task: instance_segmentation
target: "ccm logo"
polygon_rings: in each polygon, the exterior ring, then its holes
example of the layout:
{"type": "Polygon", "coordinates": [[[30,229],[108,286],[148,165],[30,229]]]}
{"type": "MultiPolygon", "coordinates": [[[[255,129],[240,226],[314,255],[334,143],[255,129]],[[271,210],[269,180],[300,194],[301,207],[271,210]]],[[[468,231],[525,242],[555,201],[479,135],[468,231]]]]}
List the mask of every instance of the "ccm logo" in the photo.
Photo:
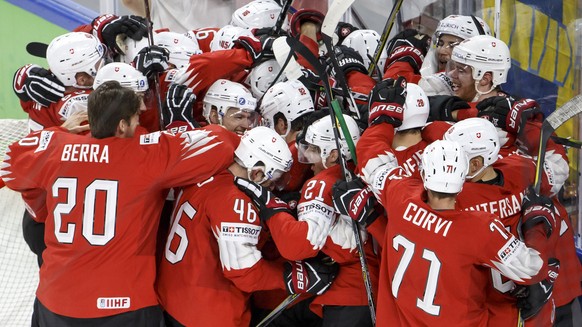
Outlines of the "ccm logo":
{"type": "Polygon", "coordinates": [[[382,111],[389,111],[399,113],[403,113],[403,107],[401,106],[396,105],[392,104],[373,104],[373,106],[371,110],[370,109],[370,114],[371,114],[382,111]]]}

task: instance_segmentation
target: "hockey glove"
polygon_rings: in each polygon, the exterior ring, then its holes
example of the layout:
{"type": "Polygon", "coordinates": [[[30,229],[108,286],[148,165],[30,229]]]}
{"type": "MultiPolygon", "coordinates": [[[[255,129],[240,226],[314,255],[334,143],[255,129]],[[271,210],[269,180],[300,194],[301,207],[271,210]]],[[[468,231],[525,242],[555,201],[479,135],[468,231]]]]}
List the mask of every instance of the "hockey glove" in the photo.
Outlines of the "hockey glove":
{"type": "Polygon", "coordinates": [[[133,66],[143,74],[149,78],[153,73],[161,73],[165,71],[169,66],[168,62],[170,53],[167,49],[159,46],[152,45],[144,48],[140,50],[136,56],[133,61],[133,66]]]}
{"type": "Polygon", "coordinates": [[[516,305],[520,312],[522,319],[526,320],[536,315],[548,301],[552,295],[554,284],[559,274],[560,262],[554,258],[548,258],[548,275],[545,279],[538,283],[530,285],[518,285],[509,293],[516,298],[516,305]]]}
{"type": "Polygon", "coordinates": [[[524,240],[526,232],[538,224],[542,223],[546,233],[546,237],[549,238],[557,225],[557,221],[555,215],[555,207],[550,197],[538,195],[534,192],[533,187],[530,186],[525,194],[522,205],[522,214],[518,223],[517,230],[521,240],[524,240]]]}
{"type": "Polygon", "coordinates": [[[351,218],[361,224],[368,225],[372,223],[378,216],[375,211],[375,206],[378,202],[369,186],[365,185],[361,179],[357,178],[349,182],[342,180],[335,183],[332,189],[334,206],[338,212],[344,215],[348,215],[351,218]]]}
{"type": "Polygon", "coordinates": [[[388,79],[379,82],[372,90],[369,97],[369,116],[368,121],[369,125],[380,124],[378,123],[386,122],[391,124],[395,127],[402,125],[404,107],[403,107],[406,100],[406,80],[404,77],[400,77],[396,80],[388,79]]]}
{"type": "Polygon", "coordinates": [[[193,105],[196,99],[195,94],[184,85],[178,84],[171,84],[168,90],[162,111],[163,123],[166,130],[170,130],[172,133],[187,131],[199,127],[193,118],[193,105]]]}
{"type": "Polygon", "coordinates": [[[313,9],[300,9],[293,14],[290,20],[289,27],[289,34],[294,38],[298,37],[301,33],[301,25],[307,22],[315,23],[318,26],[317,39],[321,41],[321,36],[320,32],[321,26],[325,17],[323,13],[313,9]]]}
{"type": "Polygon", "coordinates": [[[259,38],[255,37],[246,36],[242,36],[238,39],[234,41],[234,48],[243,48],[247,51],[253,62],[253,66],[263,61],[274,58],[274,54],[272,49],[272,45],[275,38],[267,35],[264,35],[259,38]]]}
{"type": "MultiPolygon", "coordinates": [[[[360,54],[355,50],[349,47],[342,45],[333,48],[337,62],[339,67],[343,72],[344,76],[347,76],[348,73],[352,71],[358,71],[364,74],[368,74],[367,68],[365,66],[362,58],[360,54]]],[[[326,63],[328,70],[328,75],[329,75],[335,78],[336,74],[334,67],[331,61],[331,57],[327,57],[326,63]]]]}
{"type": "Polygon", "coordinates": [[[13,88],[17,96],[23,101],[35,101],[43,106],[47,107],[52,103],[56,103],[64,96],[65,88],[64,86],[56,76],[49,71],[37,65],[28,64],[16,71],[13,80],[13,88]]]}
{"type": "Polygon", "coordinates": [[[284,279],[287,290],[289,294],[293,294],[310,293],[316,295],[320,295],[329,289],[339,270],[339,265],[328,258],[324,259],[320,259],[316,257],[301,261],[285,262],[284,265],[284,279]]]}
{"type": "Polygon", "coordinates": [[[428,35],[420,33],[414,29],[406,29],[398,34],[392,39],[388,43],[386,47],[388,56],[386,67],[390,66],[393,62],[408,62],[413,69],[418,74],[428,50],[431,39],[428,35]]]}
{"type": "Polygon", "coordinates": [[[147,36],[148,30],[145,18],[133,15],[118,16],[107,14],[98,17],[92,21],[93,35],[99,38],[109,49],[118,54],[123,54],[123,50],[119,46],[117,42],[117,36],[123,34],[136,41],[140,41],[142,37],[147,36]]]}
{"type": "Polygon", "coordinates": [[[235,177],[235,185],[248,196],[259,210],[259,217],[262,222],[265,222],[278,213],[285,212],[291,214],[291,211],[287,203],[278,198],[267,189],[255,183],[243,178],[235,177]]]}
{"type": "Polygon", "coordinates": [[[531,119],[533,120],[542,121],[544,117],[539,105],[535,100],[529,99],[524,99],[516,101],[509,97],[498,96],[494,97],[488,98],[476,104],[479,111],[479,116],[484,117],[491,121],[494,125],[512,134],[517,135],[522,131],[526,121],[531,119]]]}
{"type": "Polygon", "coordinates": [[[343,22],[339,22],[335,30],[336,35],[338,35],[338,45],[343,43],[343,40],[350,34],[354,31],[358,30],[358,28],[349,23],[343,22]]]}
{"type": "Polygon", "coordinates": [[[433,121],[455,121],[452,115],[453,111],[460,110],[469,109],[470,105],[465,101],[456,96],[440,95],[435,96],[429,96],[430,110],[428,122],[433,121]]]}

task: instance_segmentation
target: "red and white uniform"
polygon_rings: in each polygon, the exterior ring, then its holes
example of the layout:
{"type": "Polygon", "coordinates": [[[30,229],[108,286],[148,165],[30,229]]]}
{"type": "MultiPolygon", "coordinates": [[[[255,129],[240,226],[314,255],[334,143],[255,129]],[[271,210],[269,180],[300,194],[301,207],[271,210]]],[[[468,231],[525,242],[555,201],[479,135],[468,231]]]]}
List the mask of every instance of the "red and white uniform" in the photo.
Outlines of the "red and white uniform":
{"type": "Polygon", "coordinates": [[[264,260],[257,246],[258,242],[265,236],[255,207],[246,195],[233,184],[233,175],[226,170],[205,181],[185,188],[178,196],[169,234],[162,261],[158,269],[157,289],[162,307],[174,318],[186,326],[248,326],[250,322],[250,294],[256,290],[285,289],[282,263],[264,260]]]}
{"type": "Polygon", "coordinates": [[[204,53],[211,52],[211,43],[214,38],[216,34],[221,28],[217,28],[205,27],[207,28],[202,28],[189,31],[184,34],[188,37],[198,42],[200,50],[204,53]]]}
{"type": "Polygon", "coordinates": [[[155,276],[155,244],[157,228],[166,189],[203,181],[232,163],[234,150],[240,140],[235,134],[218,127],[184,133],[176,136],[159,132],[132,138],[109,138],[99,139],[66,133],[56,129],[33,133],[10,146],[0,172],[7,187],[21,193],[29,211],[35,219],[46,224],[45,239],[47,247],[43,254],[44,262],[40,270],[40,280],[36,295],[40,302],[52,312],[68,317],[85,318],[109,316],[159,304],[154,288],[155,276]]]}
{"type": "MultiPolygon", "coordinates": [[[[288,215],[279,214],[272,217],[267,223],[272,236],[282,256],[290,260],[298,260],[315,256],[319,250],[319,245],[322,245],[321,251],[340,264],[339,272],[328,291],[314,299],[311,306],[312,310],[321,315],[321,305],[350,306],[364,306],[368,304],[367,295],[362,278],[362,273],[351,224],[351,218],[339,216],[335,211],[332,199],[332,187],[335,182],[342,178],[341,166],[336,165],[322,171],[306,182],[301,191],[301,198],[297,207],[299,222],[288,215]],[[325,230],[327,226],[333,225],[329,231],[325,230]]],[[[366,242],[364,246],[372,283],[374,291],[377,287],[378,273],[378,262],[372,247],[372,242],[366,242]]]]}

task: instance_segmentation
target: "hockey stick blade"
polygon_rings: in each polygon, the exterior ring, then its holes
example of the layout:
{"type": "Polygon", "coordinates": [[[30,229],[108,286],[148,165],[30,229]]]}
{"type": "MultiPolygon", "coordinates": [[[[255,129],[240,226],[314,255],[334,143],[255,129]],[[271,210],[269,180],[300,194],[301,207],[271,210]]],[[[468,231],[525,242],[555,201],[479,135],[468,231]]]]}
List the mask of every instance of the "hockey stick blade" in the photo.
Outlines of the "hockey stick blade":
{"type": "Polygon", "coordinates": [[[541,187],[541,183],[547,143],[552,133],[565,122],[582,112],[582,95],[577,95],[562,106],[558,108],[546,118],[542,124],[542,127],[540,135],[540,141],[536,167],[536,173],[534,183],[534,191],[539,195],[541,187]]]}
{"type": "Polygon", "coordinates": [[[334,36],[335,29],[339,22],[341,18],[355,0],[335,0],[330,6],[324,19],[321,29],[321,33],[326,35],[330,37],[330,38],[334,36]]]}
{"type": "Polygon", "coordinates": [[[273,41],[272,49],[279,66],[283,68],[286,76],[290,80],[294,80],[298,79],[303,76],[302,72],[301,67],[297,62],[293,54],[291,54],[291,49],[287,42],[287,37],[282,36],[273,41]],[[288,58],[290,59],[286,66],[285,64],[288,58]]]}
{"type": "Polygon", "coordinates": [[[48,48],[48,44],[40,42],[31,42],[27,44],[26,49],[26,50],[30,55],[42,58],[46,58],[47,48],[48,48]]]}
{"type": "Polygon", "coordinates": [[[290,295],[266,316],[263,320],[256,325],[256,327],[261,327],[266,326],[269,324],[276,318],[290,305],[298,298],[300,294],[293,294],[291,295],[290,295]]]}

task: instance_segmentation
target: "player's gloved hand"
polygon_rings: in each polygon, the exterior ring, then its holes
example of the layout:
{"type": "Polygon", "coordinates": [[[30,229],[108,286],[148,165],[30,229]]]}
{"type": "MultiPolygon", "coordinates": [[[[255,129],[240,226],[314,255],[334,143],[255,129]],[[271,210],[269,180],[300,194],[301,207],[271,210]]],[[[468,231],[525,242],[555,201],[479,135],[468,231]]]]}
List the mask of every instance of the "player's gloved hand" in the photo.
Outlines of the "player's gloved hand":
{"type": "Polygon", "coordinates": [[[524,286],[526,285],[518,285],[509,293],[517,299],[516,305],[520,311],[522,319],[526,320],[536,315],[548,301],[552,295],[554,284],[559,274],[560,262],[555,258],[548,258],[548,274],[546,278],[540,282],[535,284],[524,286]]]}
{"type": "Polygon", "coordinates": [[[417,74],[419,72],[430,45],[431,38],[428,35],[421,33],[414,29],[406,29],[399,33],[389,41],[386,47],[388,56],[386,67],[395,62],[408,62],[417,74]]]}
{"type": "Polygon", "coordinates": [[[195,94],[184,85],[178,84],[171,84],[168,90],[167,95],[162,108],[162,113],[164,128],[173,132],[181,132],[191,130],[200,126],[193,120],[193,105],[196,99],[195,94]]]}
{"type": "Polygon", "coordinates": [[[500,96],[488,98],[476,104],[479,111],[479,116],[484,117],[491,121],[495,126],[507,131],[509,133],[516,135],[520,133],[528,120],[533,120],[542,121],[544,117],[541,108],[535,100],[531,99],[513,100],[512,98],[500,96]]]}
{"type": "Polygon", "coordinates": [[[274,58],[274,54],[272,49],[272,45],[275,39],[274,37],[265,35],[258,38],[257,37],[243,36],[239,37],[238,39],[234,41],[234,48],[244,48],[248,53],[251,57],[253,61],[253,66],[263,61],[274,58]]]}
{"type": "MultiPolygon", "coordinates": [[[[358,71],[364,74],[368,74],[368,71],[364,64],[363,60],[360,54],[355,50],[349,47],[342,45],[334,47],[334,51],[337,62],[339,67],[345,76],[350,72],[354,71],[358,71]]],[[[329,75],[335,78],[336,77],[336,73],[330,57],[328,57],[326,61],[326,65],[329,75]]]]}
{"type": "Polygon", "coordinates": [[[300,261],[284,262],[284,279],[287,290],[289,294],[293,294],[310,293],[316,295],[320,295],[329,289],[339,270],[339,265],[328,258],[321,259],[316,257],[300,261]]]}
{"type": "Polygon", "coordinates": [[[395,128],[402,124],[404,108],[403,107],[406,100],[407,91],[406,90],[406,80],[404,77],[400,77],[396,80],[390,79],[386,79],[375,85],[370,94],[369,99],[369,116],[368,121],[369,125],[380,124],[378,123],[386,122],[392,124],[395,128]]]}
{"type": "Polygon", "coordinates": [[[340,180],[333,185],[332,194],[334,206],[338,212],[348,216],[359,223],[366,225],[371,224],[378,216],[375,211],[375,207],[378,202],[373,193],[370,187],[365,184],[361,179],[356,178],[351,181],[340,180]]]}
{"type": "Polygon", "coordinates": [[[289,33],[293,38],[298,37],[301,33],[301,25],[307,22],[311,22],[318,26],[317,39],[321,41],[321,36],[320,31],[321,25],[325,17],[323,13],[313,9],[300,9],[293,14],[290,20],[289,25],[289,33]]]}
{"type": "Polygon", "coordinates": [[[133,66],[141,72],[148,77],[155,73],[161,73],[168,69],[169,65],[168,63],[170,52],[165,48],[154,45],[143,48],[140,50],[136,56],[133,61],[133,66]]]}
{"type": "Polygon", "coordinates": [[[336,35],[338,35],[338,43],[336,44],[342,44],[343,40],[350,34],[354,31],[358,30],[358,28],[349,23],[343,22],[339,22],[335,30],[336,35]]]}
{"type": "Polygon", "coordinates": [[[133,15],[116,16],[116,15],[107,14],[95,18],[92,23],[93,30],[93,34],[101,40],[111,50],[118,54],[122,54],[123,50],[119,46],[116,39],[119,34],[123,34],[136,41],[140,41],[142,37],[147,36],[148,31],[146,19],[142,17],[133,15]]]}
{"type": "Polygon", "coordinates": [[[556,213],[554,205],[552,201],[549,197],[536,194],[533,188],[531,186],[526,190],[522,205],[522,214],[518,223],[517,230],[521,240],[525,240],[525,235],[528,230],[541,223],[545,230],[547,239],[549,238],[554,230],[557,226],[557,222],[555,214],[556,213]]]}
{"type": "Polygon", "coordinates": [[[255,183],[243,178],[235,177],[234,181],[236,186],[248,196],[249,196],[259,210],[259,217],[262,222],[265,222],[278,213],[283,212],[292,213],[287,203],[281,200],[267,189],[255,183]]]}
{"type": "Polygon", "coordinates": [[[13,89],[17,96],[23,101],[34,101],[46,107],[53,103],[57,102],[64,96],[65,88],[58,78],[48,70],[45,69],[37,65],[29,64],[18,69],[13,78],[13,89]]]}
{"type": "Polygon", "coordinates": [[[441,95],[435,96],[429,96],[430,110],[429,117],[426,121],[456,121],[453,117],[452,113],[457,110],[462,110],[469,109],[470,105],[465,101],[460,98],[455,96],[441,95]]]}

